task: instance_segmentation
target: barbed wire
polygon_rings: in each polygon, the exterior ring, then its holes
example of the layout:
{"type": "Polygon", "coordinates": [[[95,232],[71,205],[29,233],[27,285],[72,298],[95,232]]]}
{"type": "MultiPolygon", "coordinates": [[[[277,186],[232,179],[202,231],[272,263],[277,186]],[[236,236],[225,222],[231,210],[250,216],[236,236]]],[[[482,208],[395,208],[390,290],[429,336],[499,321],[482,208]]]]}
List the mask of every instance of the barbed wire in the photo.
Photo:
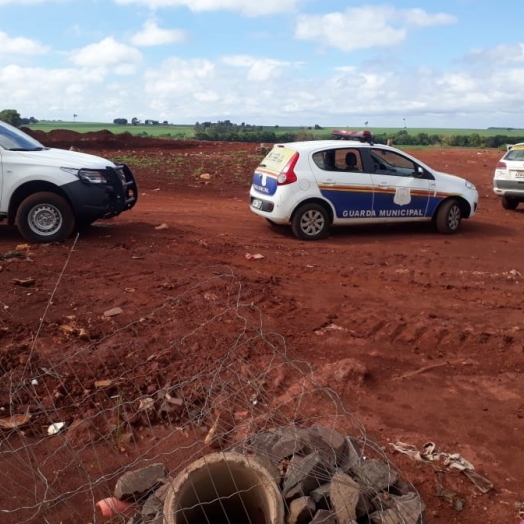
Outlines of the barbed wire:
{"type": "MultiPolygon", "coordinates": [[[[263,449],[255,445],[257,435],[280,435],[284,428],[306,429],[318,424],[351,439],[361,459],[378,459],[388,466],[392,480],[400,477],[381,447],[368,438],[364,427],[341,400],[329,381],[336,382],[327,367],[322,374],[314,364],[294,356],[282,335],[266,328],[263,314],[230,267],[214,266],[203,269],[200,280],[179,279],[161,302],[127,322],[115,318],[100,320],[103,329],[94,330],[79,317],[60,325],[42,316],[32,343],[9,345],[0,355],[0,407],[2,411],[0,452],[0,520],[4,523],[93,523],[101,521],[95,503],[113,495],[116,482],[126,473],[158,462],[164,464],[171,480],[208,454],[234,452],[267,460],[281,470],[290,466],[270,448],[263,449]],[[58,347],[46,347],[49,335],[59,333],[61,338],[58,347]]],[[[296,441],[297,450],[316,451],[307,436],[300,434],[296,441]]],[[[385,490],[359,480],[363,492],[374,498],[385,490]]],[[[317,479],[333,483],[333,471],[324,471],[317,479]]],[[[54,289],[59,285],[71,256],[70,252],[54,289]]],[[[332,451],[335,463],[340,460],[340,452],[332,451]]],[[[115,521],[127,521],[127,517],[116,514],[115,521]]]]}

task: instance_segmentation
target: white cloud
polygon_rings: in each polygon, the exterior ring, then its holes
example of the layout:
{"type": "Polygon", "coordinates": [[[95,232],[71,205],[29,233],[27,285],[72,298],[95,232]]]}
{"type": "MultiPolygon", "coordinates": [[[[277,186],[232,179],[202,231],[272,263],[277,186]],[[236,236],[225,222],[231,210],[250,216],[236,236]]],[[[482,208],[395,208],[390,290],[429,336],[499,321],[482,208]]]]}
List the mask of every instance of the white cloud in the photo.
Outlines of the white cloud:
{"type": "Polygon", "coordinates": [[[116,74],[130,74],[134,72],[137,65],[142,61],[142,56],[140,52],[134,48],[118,42],[111,37],[108,37],[99,42],[71,52],[71,60],[75,65],[85,67],[113,67],[116,74]]]}
{"type": "Polygon", "coordinates": [[[337,12],[320,15],[302,15],[298,17],[295,33],[295,37],[302,40],[310,40],[329,45],[344,51],[349,51],[374,47],[384,47],[397,45],[407,37],[407,26],[423,26],[449,24],[454,22],[455,18],[444,14],[430,15],[421,9],[399,10],[389,6],[366,7],[349,8],[344,12],[337,12]]]}
{"type": "Polygon", "coordinates": [[[500,44],[495,47],[487,49],[473,49],[465,58],[465,62],[473,62],[482,65],[496,65],[500,66],[504,65],[524,63],[524,44],[520,43],[514,44],[500,44]]]}
{"type": "Polygon", "coordinates": [[[165,60],[157,70],[150,69],[146,71],[145,78],[145,91],[152,95],[157,96],[190,95],[197,93],[208,93],[215,80],[215,66],[211,61],[203,59],[185,60],[176,57],[165,60]]]}
{"type": "Polygon", "coordinates": [[[118,4],[125,5],[136,4],[145,6],[153,9],[171,7],[185,7],[195,12],[225,10],[236,11],[248,16],[266,15],[295,10],[303,0],[113,0],[118,4]]]}
{"type": "Polygon", "coordinates": [[[72,119],[75,113],[81,119],[109,122],[118,117],[125,117],[130,119],[135,116],[142,118],[156,118],[156,114],[136,115],[148,109],[143,102],[144,98],[142,82],[135,78],[129,82],[127,77],[119,77],[120,81],[108,82],[107,68],[61,68],[53,69],[37,67],[31,68],[12,65],[0,69],[0,100],[4,101],[4,107],[17,108],[24,117],[34,116],[35,118],[64,119],[72,119]],[[38,96],[35,96],[34,85],[38,86],[38,96]]]}
{"type": "Polygon", "coordinates": [[[31,68],[25,68],[15,65],[11,65],[0,69],[0,99],[9,101],[11,107],[24,107],[24,114],[32,115],[36,117],[41,117],[42,108],[41,100],[45,100],[46,110],[51,114],[57,110],[64,110],[73,115],[73,108],[86,107],[86,103],[92,95],[91,90],[102,82],[103,77],[93,74],[93,70],[83,69],[46,69],[37,67],[31,68]],[[34,96],[34,85],[38,85],[38,97],[34,96]]]}
{"type": "Polygon", "coordinates": [[[185,31],[176,29],[163,29],[158,26],[155,21],[151,20],[145,22],[143,29],[134,35],[131,40],[131,44],[138,46],[152,46],[170,44],[182,42],[187,39],[187,34],[185,31]]]}
{"type": "Polygon", "coordinates": [[[21,37],[9,37],[9,35],[4,32],[0,31],[0,55],[40,55],[48,52],[49,48],[36,41],[21,37]]]}
{"type": "Polygon", "coordinates": [[[441,25],[449,25],[457,23],[457,17],[444,13],[430,14],[419,8],[414,9],[410,9],[403,11],[399,11],[399,17],[404,20],[407,24],[415,26],[425,27],[441,25]]]}
{"type": "Polygon", "coordinates": [[[282,69],[290,65],[289,62],[280,61],[272,59],[261,59],[245,55],[226,56],[222,58],[222,63],[234,67],[247,69],[247,80],[254,82],[264,82],[272,78],[276,79],[281,75],[282,69]]]}

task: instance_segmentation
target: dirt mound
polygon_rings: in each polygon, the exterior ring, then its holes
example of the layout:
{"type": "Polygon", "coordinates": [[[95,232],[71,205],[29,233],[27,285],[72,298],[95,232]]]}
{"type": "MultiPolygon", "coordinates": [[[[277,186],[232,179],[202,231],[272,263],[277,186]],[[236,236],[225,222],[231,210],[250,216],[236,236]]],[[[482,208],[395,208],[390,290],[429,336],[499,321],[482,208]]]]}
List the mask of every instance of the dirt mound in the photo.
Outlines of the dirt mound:
{"type": "Polygon", "coordinates": [[[116,150],[127,149],[164,149],[175,150],[184,149],[217,147],[220,143],[191,140],[183,140],[167,138],[157,138],[137,136],[127,132],[115,134],[108,130],[103,130],[83,133],[67,130],[57,129],[47,132],[26,128],[22,128],[22,130],[46,146],[55,148],[66,149],[74,148],[83,149],[87,148],[92,149],[116,150]]]}

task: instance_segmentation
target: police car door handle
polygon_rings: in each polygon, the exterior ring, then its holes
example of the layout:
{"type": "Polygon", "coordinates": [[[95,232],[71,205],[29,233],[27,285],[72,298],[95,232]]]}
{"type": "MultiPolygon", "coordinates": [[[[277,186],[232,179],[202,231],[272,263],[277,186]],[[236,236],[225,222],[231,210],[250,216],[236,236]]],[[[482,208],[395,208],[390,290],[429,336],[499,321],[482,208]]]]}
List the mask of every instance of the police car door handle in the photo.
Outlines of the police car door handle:
{"type": "Polygon", "coordinates": [[[327,185],[335,185],[336,183],[337,182],[333,179],[326,179],[328,180],[324,180],[320,183],[327,185]]]}
{"type": "Polygon", "coordinates": [[[380,187],[389,187],[389,184],[387,182],[383,181],[384,182],[381,182],[377,185],[380,187]]]}

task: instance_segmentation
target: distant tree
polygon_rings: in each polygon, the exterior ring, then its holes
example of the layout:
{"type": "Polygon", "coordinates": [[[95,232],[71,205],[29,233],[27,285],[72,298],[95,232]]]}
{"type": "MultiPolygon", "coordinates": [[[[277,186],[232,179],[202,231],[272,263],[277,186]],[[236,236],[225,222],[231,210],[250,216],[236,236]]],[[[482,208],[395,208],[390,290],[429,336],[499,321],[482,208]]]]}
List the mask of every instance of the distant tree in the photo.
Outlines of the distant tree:
{"type": "Polygon", "coordinates": [[[11,109],[5,109],[1,111],[0,112],[0,120],[1,120],[12,125],[17,127],[21,125],[21,117],[17,110],[11,109]]]}
{"type": "Polygon", "coordinates": [[[136,125],[135,126],[139,124],[140,122],[138,118],[134,117],[133,117],[131,121],[132,125],[136,125]]]}
{"type": "Polygon", "coordinates": [[[426,133],[419,133],[413,138],[414,144],[412,145],[429,145],[430,143],[430,139],[428,134],[426,133]]]}
{"type": "Polygon", "coordinates": [[[113,121],[114,124],[117,125],[126,125],[128,124],[128,120],[125,118],[115,118],[113,121]]]}
{"type": "Polygon", "coordinates": [[[469,136],[469,146],[471,147],[480,148],[484,148],[486,145],[486,139],[478,134],[479,133],[474,133],[469,136]]]}
{"type": "Polygon", "coordinates": [[[38,121],[36,118],[32,117],[28,118],[21,118],[20,125],[36,124],[38,121]]]}

